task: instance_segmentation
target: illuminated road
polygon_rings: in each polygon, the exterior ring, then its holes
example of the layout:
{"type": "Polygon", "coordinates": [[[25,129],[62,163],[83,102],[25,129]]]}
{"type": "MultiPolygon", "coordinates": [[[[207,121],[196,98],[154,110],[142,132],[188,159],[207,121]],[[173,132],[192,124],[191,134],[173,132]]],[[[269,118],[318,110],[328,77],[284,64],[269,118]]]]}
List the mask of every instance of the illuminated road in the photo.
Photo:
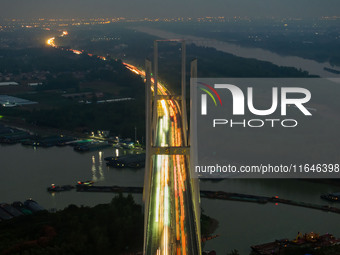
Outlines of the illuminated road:
{"type": "MultiPolygon", "coordinates": [[[[188,164],[186,157],[182,155],[154,155],[153,160],[151,178],[150,200],[146,242],[146,254],[179,254],[201,254],[198,251],[197,240],[190,240],[197,235],[192,235],[196,230],[194,223],[193,199],[191,194],[188,164]]],[[[184,146],[183,139],[180,108],[178,103],[173,100],[160,100],[157,107],[158,111],[156,142],[155,146],[160,147],[179,147],[184,146]]],[[[125,63],[126,67],[132,71],[142,76],[146,76],[144,72],[131,65],[125,63]]],[[[171,93],[158,81],[158,90],[161,95],[168,95],[171,93]]]]}
{"type": "MultiPolygon", "coordinates": [[[[186,156],[182,155],[154,155],[152,161],[151,186],[149,192],[149,214],[147,218],[146,243],[145,253],[155,255],[184,255],[188,254],[192,255],[196,255],[200,254],[198,242],[198,234],[195,223],[195,215],[193,205],[192,193],[188,164],[186,156]]],[[[156,147],[179,147],[184,146],[180,107],[178,102],[173,100],[159,100],[157,107],[158,115],[156,133],[156,147]]],[[[145,78],[145,72],[130,64],[124,63],[127,69],[145,78]]],[[[158,82],[158,93],[162,95],[170,95],[170,93],[162,83],[158,82]]],[[[46,41],[48,45],[57,48],[54,37],[46,41]]],[[[82,54],[83,51],[70,49],[76,54],[82,54]]],[[[67,35],[66,30],[62,35],[67,35]]],[[[98,57],[104,59],[104,57],[98,57]]]]}
{"type": "MultiPolygon", "coordinates": [[[[64,50],[73,52],[75,54],[79,55],[84,54],[84,51],[82,50],[72,49],[68,49],[60,48],[60,47],[56,45],[55,41],[55,37],[51,37],[53,38],[49,38],[46,42],[46,44],[54,48],[56,48],[64,50]]],[[[63,37],[68,35],[68,32],[64,30],[60,36],[61,37],[63,37]]],[[[106,59],[105,57],[101,56],[95,56],[98,58],[105,61],[106,59]]],[[[90,53],[87,53],[88,56],[93,57],[94,55],[90,53]]]]}

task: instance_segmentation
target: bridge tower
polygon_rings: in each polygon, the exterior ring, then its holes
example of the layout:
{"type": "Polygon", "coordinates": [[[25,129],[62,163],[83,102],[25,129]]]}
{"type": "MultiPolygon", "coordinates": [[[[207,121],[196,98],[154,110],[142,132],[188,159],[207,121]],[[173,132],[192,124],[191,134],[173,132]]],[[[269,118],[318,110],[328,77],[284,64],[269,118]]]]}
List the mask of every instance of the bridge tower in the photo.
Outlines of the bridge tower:
{"type": "MultiPolygon", "coordinates": [[[[162,254],[173,255],[194,255],[201,254],[200,212],[198,180],[190,177],[190,153],[186,103],[186,45],[184,40],[155,40],[154,47],[153,74],[151,61],[146,60],[145,65],[146,87],[146,159],[143,197],[145,206],[144,244],[143,255],[158,255],[162,254]],[[181,81],[181,95],[174,95],[158,81],[158,43],[162,41],[176,41],[181,43],[182,60],[181,81]]],[[[191,78],[197,78],[197,59],[191,62],[191,78]]]]}

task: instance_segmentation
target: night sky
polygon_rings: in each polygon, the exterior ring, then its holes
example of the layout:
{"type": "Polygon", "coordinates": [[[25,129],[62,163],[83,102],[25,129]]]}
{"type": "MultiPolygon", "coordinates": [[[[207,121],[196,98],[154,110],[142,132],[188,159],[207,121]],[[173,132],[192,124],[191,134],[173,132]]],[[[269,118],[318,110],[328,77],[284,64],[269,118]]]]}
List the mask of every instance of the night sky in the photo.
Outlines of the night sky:
{"type": "Polygon", "coordinates": [[[214,16],[221,16],[230,17],[234,16],[267,17],[314,17],[340,15],[340,0],[0,0],[0,17],[5,18],[69,18],[73,17],[77,18],[104,17],[128,17],[135,18],[148,17],[152,18],[157,17],[163,18],[170,17],[191,17],[214,16]]]}

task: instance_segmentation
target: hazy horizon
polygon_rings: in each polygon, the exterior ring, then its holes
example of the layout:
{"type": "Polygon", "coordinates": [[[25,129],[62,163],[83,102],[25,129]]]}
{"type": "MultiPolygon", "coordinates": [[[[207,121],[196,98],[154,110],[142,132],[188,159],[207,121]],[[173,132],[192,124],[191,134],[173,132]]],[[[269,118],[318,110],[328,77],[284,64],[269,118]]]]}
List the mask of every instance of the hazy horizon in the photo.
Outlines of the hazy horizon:
{"type": "Polygon", "coordinates": [[[0,18],[81,18],[104,17],[116,17],[139,18],[147,17],[152,18],[187,17],[218,16],[232,17],[235,16],[244,16],[260,18],[275,17],[295,17],[308,18],[326,16],[337,16],[340,9],[340,1],[336,0],[209,0],[146,0],[142,1],[138,0],[1,0],[0,7],[0,18]]]}

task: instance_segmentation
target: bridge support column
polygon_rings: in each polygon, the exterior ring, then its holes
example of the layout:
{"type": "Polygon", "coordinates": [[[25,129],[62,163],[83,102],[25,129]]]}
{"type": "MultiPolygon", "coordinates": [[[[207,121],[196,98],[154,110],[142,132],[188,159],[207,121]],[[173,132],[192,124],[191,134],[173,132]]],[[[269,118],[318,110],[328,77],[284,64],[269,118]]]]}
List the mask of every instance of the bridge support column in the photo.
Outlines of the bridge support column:
{"type": "Polygon", "coordinates": [[[181,101],[182,115],[182,119],[184,146],[187,146],[188,142],[187,131],[188,133],[187,124],[187,119],[186,100],[186,42],[184,41],[182,41],[182,73],[181,92],[181,101]]]}
{"type": "MultiPolygon", "coordinates": [[[[150,60],[145,60],[145,69],[146,79],[145,94],[146,100],[145,104],[146,122],[146,153],[145,172],[144,181],[143,198],[145,209],[144,221],[146,222],[148,221],[150,198],[150,191],[152,168],[152,163],[151,156],[152,158],[151,149],[153,144],[152,137],[152,108],[151,85],[152,87],[151,75],[152,65],[150,60]]],[[[146,248],[145,246],[146,242],[147,230],[147,226],[148,225],[144,224],[144,241],[143,254],[145,254],[146,248]]]]}

